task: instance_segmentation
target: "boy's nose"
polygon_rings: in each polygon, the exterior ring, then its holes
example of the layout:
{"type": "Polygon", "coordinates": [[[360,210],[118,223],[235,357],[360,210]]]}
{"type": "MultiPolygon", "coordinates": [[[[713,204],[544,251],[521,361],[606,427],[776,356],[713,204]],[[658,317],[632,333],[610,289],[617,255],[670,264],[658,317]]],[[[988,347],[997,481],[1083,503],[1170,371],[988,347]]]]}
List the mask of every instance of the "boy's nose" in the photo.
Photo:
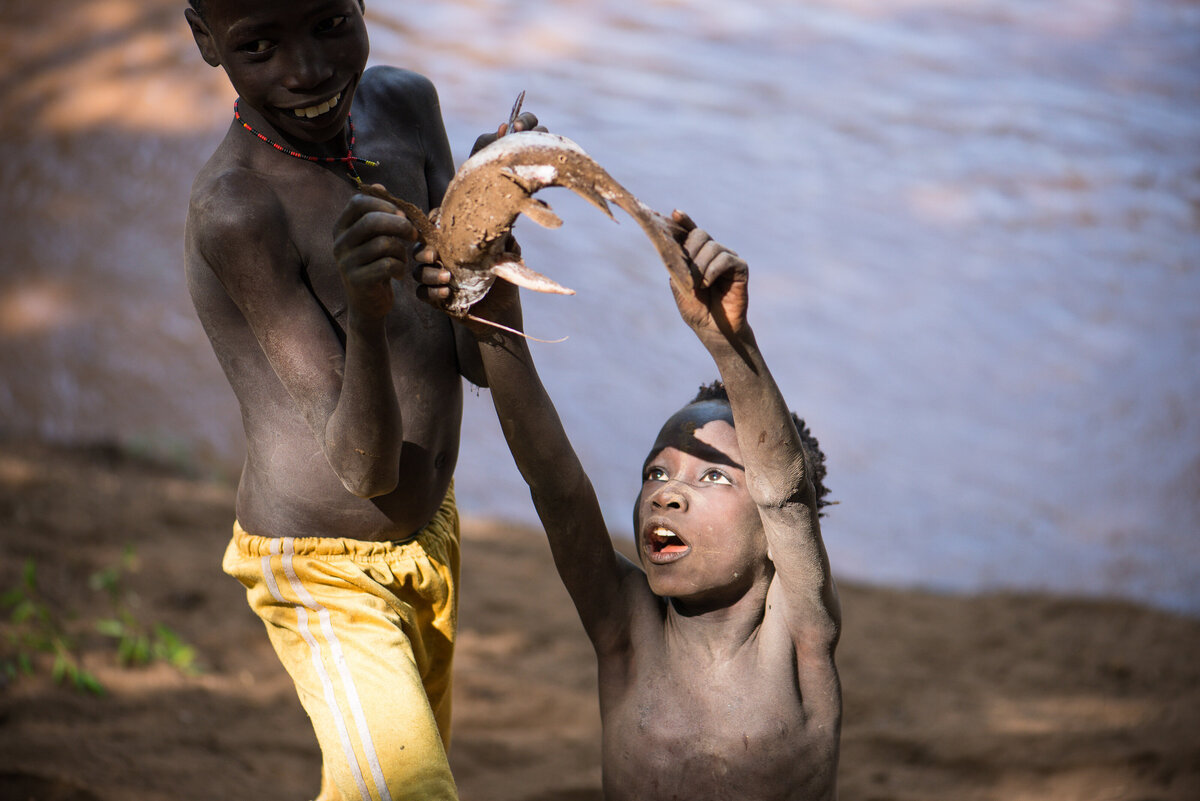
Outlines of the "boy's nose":
{"type": "Polygon", "coordinates": [[[304,91],[314,89],[325,83],[334,74],[333,65],[315,48],[297,49],[293,52],[284,81],[286,88],[293,91],[304,91]]]}
{"type": "Polygon", "coordinates": [[[665,483],[651,498],[652,505],[656,508],[686,511],[687,507],[687,497],[674,480],[665,483]]]}

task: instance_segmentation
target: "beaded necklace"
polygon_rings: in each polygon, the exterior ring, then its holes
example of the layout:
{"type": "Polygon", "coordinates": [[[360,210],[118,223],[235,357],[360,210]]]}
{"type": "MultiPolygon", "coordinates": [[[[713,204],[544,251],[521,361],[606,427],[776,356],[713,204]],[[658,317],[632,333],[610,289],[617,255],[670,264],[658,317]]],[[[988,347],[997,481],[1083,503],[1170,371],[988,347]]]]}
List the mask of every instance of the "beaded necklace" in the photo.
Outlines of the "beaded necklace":
{"type": "Polygon", "coordinates": [[[245,129],[267,144],[280,152],[300,159],[318,163],[332,163],[339,162],[343,164],[347,170],[349,177],[356,185],[362,186],[362,180],[355,169],[354,162],[359,162],[372,167],[380,166],[378,162],[355,156],[352,151],[355,141],[354,129],[349,115],[347,115],[347,122],[349,137],[349,142],[346,155],[338,157],[322,157],[307,155],[286,147],[272,140],[243,120],[239,112],[240,97],[234,103],[234,117],[245,129]]]}

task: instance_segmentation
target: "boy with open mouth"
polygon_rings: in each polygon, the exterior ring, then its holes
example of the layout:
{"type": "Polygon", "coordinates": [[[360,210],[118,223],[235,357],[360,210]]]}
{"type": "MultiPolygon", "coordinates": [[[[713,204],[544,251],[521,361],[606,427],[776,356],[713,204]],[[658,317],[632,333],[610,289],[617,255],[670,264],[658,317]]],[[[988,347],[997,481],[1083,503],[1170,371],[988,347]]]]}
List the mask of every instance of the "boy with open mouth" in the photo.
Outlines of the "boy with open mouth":
{"type": "MultiPolygon", "coordinates": [[[[841,626],[840,607],[820,532],[820,508],[825,505],[824,458],[805,426],[788,409],[770,373],[747,320],[747,264],[678,212],[674,213],[691,275],[672,275],[671,286],[680,314],[713,357],[722,378],[669,418],[649,451],[634,517],[640,567],[614,551],[596,496],[537,374],[524,338],[490,327],[472,323],[501,426],[546,531],[559,572],[596,651],[603,736],[603,787],[608,801],[707,800],[769,801],[835,799],[842,698],[834,657],[841,626]]],[[[472,309],[474,316],[520,330],[521,315],[514,287],[499,281],[472,309]]],[[[432,263],[421,271],[419,292],[433,301],[449,298],[449,273],[432,263]]]]}

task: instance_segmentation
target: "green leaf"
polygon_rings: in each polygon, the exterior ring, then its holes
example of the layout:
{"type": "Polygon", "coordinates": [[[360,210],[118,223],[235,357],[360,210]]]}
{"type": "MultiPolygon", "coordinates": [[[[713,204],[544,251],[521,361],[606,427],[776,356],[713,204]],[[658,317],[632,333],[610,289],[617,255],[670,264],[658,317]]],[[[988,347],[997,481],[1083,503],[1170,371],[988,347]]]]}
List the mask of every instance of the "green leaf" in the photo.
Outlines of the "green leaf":
{"type": "Polygon", "coordinates": [[[79,689],[90,693],[97,696],[102,696],[106,694],[106,690],[100,681],[91,673],[80,669],[74,677],[75,686],[79,689]]]}
{"type": "Polygon", "coordinates": [[[117,638],[123,637],[126,631],[125,626],[121,621],[109,618],[96,621],[95,626],[97,632],[105,636],[117,638]]]}
{"type": "Polygon", "coordinates": [[[171,653],[169,663],[175,667],[186,671],[191,670],[194,666],[196,654],[194,648],[187,646],[182,646],[171,653]]]}
{"type": "Polygon", "coordinates": [[[11,621],[17,624],[23,623],[37,616],[38,609],[36,604],[32,601],[28,599],[23,599],[14,609],[11,614],[11,621]]]}
{"type": "Polygon", "coordinates": [[[134,652],[134,662],[139,665],[149,663],[151,656],[151,646],[149,638],[144,635],[137,637],[134,652]]]}
{"type": "Polygon", "coordinates": [[[23,582],[29,590],[36,590],[36,576],[37,568],[35,560],[31,559],[27,559],[24,564],[23,569],[23,582]]]}

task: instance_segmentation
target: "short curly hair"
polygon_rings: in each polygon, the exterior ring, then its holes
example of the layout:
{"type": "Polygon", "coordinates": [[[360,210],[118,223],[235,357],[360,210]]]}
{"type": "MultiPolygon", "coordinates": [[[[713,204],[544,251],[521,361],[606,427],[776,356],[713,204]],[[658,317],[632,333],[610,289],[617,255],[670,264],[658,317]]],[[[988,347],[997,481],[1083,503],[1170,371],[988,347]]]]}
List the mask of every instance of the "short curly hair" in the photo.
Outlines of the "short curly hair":
{"type": "MultiPolygon", "coordinates": [[[[791,415],[800,437],[805,460],[815,490],[817,510],[836,503],[825,498],[830,491],[824,482],[826,476],[825,455],[803,419],[792,410],[791,415]]],[[[712,400],[729,404],[729,396],[724,384],[719,380],[714,380],[712,383],[700,386],[696,395],[688,405],[712,400]]],[[[824,517],[824,513],[819,511],[819,516],[824,517]]]]}

